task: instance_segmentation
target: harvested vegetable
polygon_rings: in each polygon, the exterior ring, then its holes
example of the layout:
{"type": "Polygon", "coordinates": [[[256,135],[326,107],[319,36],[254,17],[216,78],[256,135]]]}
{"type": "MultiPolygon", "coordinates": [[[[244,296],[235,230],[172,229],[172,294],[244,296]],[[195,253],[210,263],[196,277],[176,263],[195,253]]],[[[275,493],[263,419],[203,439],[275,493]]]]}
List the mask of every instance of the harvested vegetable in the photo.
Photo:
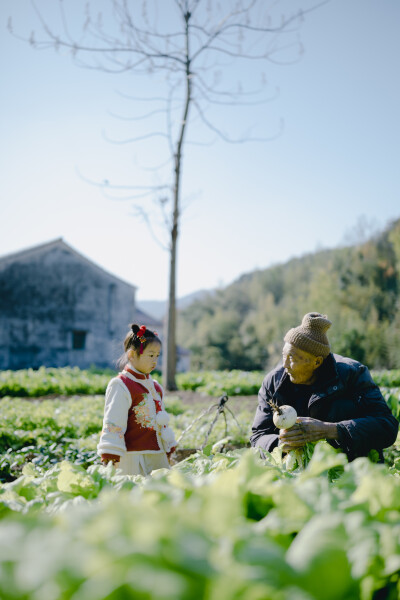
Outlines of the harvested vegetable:
{"type": "MultiPolygon", "coordinates": [[[[293,406],[287,405],[278,406],[272,399],[269,403],[273,411],[273,421],[276,427],[280,430],[280,434],[294,426],[297,420],[297,413],[293,406]]],[[[312,455],[315,443],[307,443],[304,447],[291,450],[287,452],[283,460],[283,463],[287,471],[293,471],[297,468],[304,469],[308,463],[312,455]]]]}
{"type": "Polygon", "coordinates": [[[297,417],[297,412],[291,405],[286,405],[278,406],[275,402],[271,401],[269,403],[273,410],[273,421],[275,425],[278,429],[282,429],[286,430],[292,427],[296,423],[297,417]]]}

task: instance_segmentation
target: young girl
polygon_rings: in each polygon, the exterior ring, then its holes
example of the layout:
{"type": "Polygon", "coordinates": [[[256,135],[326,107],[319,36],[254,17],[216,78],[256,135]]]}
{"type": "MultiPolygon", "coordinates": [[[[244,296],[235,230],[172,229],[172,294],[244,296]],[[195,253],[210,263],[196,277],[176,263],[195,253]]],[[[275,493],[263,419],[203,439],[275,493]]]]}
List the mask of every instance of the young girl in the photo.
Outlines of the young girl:
{"type": "Polygon", "coordinates": [[[106,390],[103,428],[98,446],[98,452],[104,465],[111,461],[127,475],[149,475],[153,469],[170,468],[168,459],[177,446],[173,431],[167,425],[170,417],[165,410],[163,400],[163,391],[160,385],[150,377],[150,373],[155,369],[161,348],[161,343],[156,333],[149,330],[143,325],[132,324],[124,342],[124,354],[120,362],[123,360],[127,363],[122,372],[110,381],[106,390]]]}

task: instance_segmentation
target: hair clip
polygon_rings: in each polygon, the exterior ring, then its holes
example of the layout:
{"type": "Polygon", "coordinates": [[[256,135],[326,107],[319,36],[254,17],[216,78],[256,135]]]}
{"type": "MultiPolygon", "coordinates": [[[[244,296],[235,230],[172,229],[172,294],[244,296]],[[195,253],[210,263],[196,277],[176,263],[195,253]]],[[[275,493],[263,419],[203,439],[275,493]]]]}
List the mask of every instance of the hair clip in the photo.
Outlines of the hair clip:
{"type": "Polygon", "coordinates": [[[146,331],[146,326],[142,325],[139,329],[136,335],[138,340],[141,342],[140,347],[139,353],[142,354],[143,352],[143,345],[146,341],[145,333],[146,331]]]}
{"type": "Polygon", "coordinates": [[[142,343],[146,341],[145,333],[146,331],[146,326],[142,325],[136,334],[137,337],[142,343]]]}

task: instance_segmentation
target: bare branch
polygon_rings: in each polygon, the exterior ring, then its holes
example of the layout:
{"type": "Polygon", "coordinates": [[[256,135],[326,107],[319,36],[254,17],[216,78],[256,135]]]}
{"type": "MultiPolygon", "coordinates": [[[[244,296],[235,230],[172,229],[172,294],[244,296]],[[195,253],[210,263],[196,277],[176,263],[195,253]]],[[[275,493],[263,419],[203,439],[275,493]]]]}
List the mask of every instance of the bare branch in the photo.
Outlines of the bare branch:
{"type": "Polygon", "coordinates": [[[166,196],[161,196],[159,199],[159,203],[164,223],[164,225],[167,231],[170,231],[171,227],[171,215],[166,214],[166,208],[168,201],[168,197],[166,196]]]}
{"type": "MultiPolygon", "coordinates": [[[[99,39],[103,42],[108,40],[109,46],[89,46],[82,43],[78,43],[61,39],[61,38],[53,33],[42,16],[33,0],[32,4],[44,31],[52,42],[44,42],[33,40],[32,42],[37,48],[44,47],[46,48],[53,44],[55,48],[63,47],[74,52],[78,51],[85,52],[92,54],[101,54],[105,55],[119,53],[137,55],[146,61],[157,60],[165,60],[175,62],[185,66],[185,61],[181,58],[172,54],[154,50],[150,51],[142,48],[142,44],[138,42],[136,47],[131,46],[125,47],[122,42],[115,38],[107,38],[102,29],[99,39]]],[[[136,33],[140,32],[139,28],[135,28],[136,33]]],[[[158,68],[165,68],[161,65],[158,65],[158,68]]],[[[103,69],[103,66],[98,67],[103,69]]]]}
{"type": "Polygon", "coordinates": [[[154,166],[155,167],[147,167],[143,166],[140,168],[144,171],[153,172],[159,171],[164,168],[168,165],[171,165],[172,161],[172,159],[170,156],[167,160],[162,163],[159,164],[154,166]]]}
{"type": "Polygon", "coordinates": [[[275,96],[252,101],[248,101],[240,100],[239,98],[254,96],[258,96],[262,93],[263,89],[262,87],[257,90],[249,91],[246,92],[238,90],[234,91],[230,90],[217,90],[208,86],[206,82],[198,75],[197,75],[195,83],[196,89],[200,94],[208,103],[224,105],[225,106],[252,106],[265,104],[272,101],[277,97],[278,91],[276,88],[275,92],[275,96]],[[223,99],[220,100],[211,96],[218,96],[223,99]]]}
{"type": "Polygon", "coordinates": [[[215,136],[211,141],[207,142],[203,142],[187,139],[186,142],[187,145],[195,146],[199,146],[210,147],[215,144],[216,140],[217,142],[217,137],[215,136]]]}
{"type": "Polygon", "coordinates": [[[99,185],[101,191],[103,196],[109,200],[114,201],[125,202],[133,200],[140,200],[144,199],[149,198],[154,195],[154,191],[150,189],[141,193],[127,194],[126,193],[122,196],[113,195],[109,191],[107,187],[107,182],[99,185]]]}
{"type": "Polygon", "coordinates": [[[146,97],[132,96],[116,90],[115,93],[119,95],[121,97],[128,100],[143,102],[150,102],[155,101],[153,102],[159,101],[165,103],[165,97],[156,97],[154,96],[150,97],[146,97]]]}
{"type": "MultiPolygon", "coordinates": [[[[216,52],[229,57],[256,61],[266,59],[270,60],[270,57],[273,53],[280,52],[284,49],[290,47],[292,47],[296,44],[290,44],[285,47],[281,47],[272,51],[271,50],[263,52],[259,54],[247,54],[243,52],[240,48],[235,51],[220,47],[208,45],[207,49],[210,51],[216,52]]],[[[292,61],[288,61],[284,64],[292,64],[292,61]]]]}
{"type": "Polygon", "coordinates": [[[104,130],[103,130],[102,134],[105,140],[111,143],[119,145],[123,145],[141,141],[155,137],[162,137],[168,139],[168,135],[162,132],[153,132],[144,135],[126,139],[122,140],[117,140],[109,138],[104,130]]]}
{"type": "Polygon", "coordinates": [[[148,229],[151,235],[154,240],[165,252],[170,250],[169,246],[160,241],[159,237],[155,233],[153,229],[151,221],[147,212],[144,210],[142,206],[138,205],[133,205],[132,208],[135,212],[133,214],[134,217],[139,217],[145,222],[148,229]]]}
{"type": "MultiPolygon", "coordinates": [[[[256,55],[246,54],[240,47],[237,52],[229,51],[228,49],[212,45],[214,41],[218,41],[231,31],[235,32],[241,30],[248,32],[267,34],[268,33],[280,34],[288,32],[288,26],[292,24],[296,21],[301,22],[305,15],[328,3],[331,0],[323,0],[309,9],[303,10],[283,20],[279,26],[275,27],[265,27],[253,26],[239,21],[233,22],[229,22],[233,16],[240,14],[241,10],[230,14],[225,25],[221,25],[216,27],[213,32],[208,31],[203,27],[194,24],[191,26],[208,38],[192,57],[192,63],[196,60],[198,56],[207,50],[217,51],[233,57],[239,57],[249,59],[260,59],[267,58],[265,53],[256,55]]],[[[227,43],[226,36],[224,42],[227,43]]]]}
{"type": "Polygon", "coordinates": [[[147,119],[157,114],[161,114],[165,113],[165,109],[157,109],[145,114],[135,117],[128,117],[116,114],[111,111],[107,111],[109,115],[120,120],[129,122],[132,121],[139,121],[147,119]]]}
{"type": "Polygon", "coordinates": [[[281,134],[282,128],[282,122],[279,132],[273,136],[269,137],[252,137],[246,134],[238,138],[232,138],[227,135],[223,132],[206,118],[202,110],[197,101],[193,98],[193,104],[196,108],[202,120],[207,127],[213,131],[224,141],[231,144],[241,144],[247,142],[262,142],[271,141],[278,138],[281,134]]]}
{"type": "Polygon", "coordinates": [[[157,193],[165,192],[165,190],[170,190],[170,185],[166,184],[154,185],[120,185],[112,184],[106,179],[100,182],[92,180],[83,175],[80,170],[76,166],[75,170],[77,174],[82,180],[91,185],[98,188],[110,190],[128,191],[137,190],[139,194],[145,192],[147,195],[157,193]]]}

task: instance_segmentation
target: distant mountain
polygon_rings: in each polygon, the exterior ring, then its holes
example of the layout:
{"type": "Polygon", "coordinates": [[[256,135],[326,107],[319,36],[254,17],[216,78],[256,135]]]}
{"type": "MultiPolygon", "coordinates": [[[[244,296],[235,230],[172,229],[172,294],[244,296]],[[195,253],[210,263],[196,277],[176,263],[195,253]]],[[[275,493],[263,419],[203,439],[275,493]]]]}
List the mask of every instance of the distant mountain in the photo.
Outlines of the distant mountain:
{"type": "Polygon", "coordinates": [[[136,302],[137,308],[145,313],[158,320],[162,320],[164,316],[166,308],[166,301],[148,300],[145,300],[136,302]]]}
{"type": "Polygon", "coordinates": [[[317,251],[268,268],[245,274],[224,289],[220,289],[211,297],[204,297],[182,311],[179,316],[177,340],[191,351],[191,369],[234,369],[249,370],[271,368],[281,360],[282,344],[285,333],[300,323],[304,314],[312,311],[327,314],[332,323],[328,336],[333,352],[354,358],[374,369],[400,369],[400,218],[365,241],[353,245],[317,251]]]}
{"type": "MultiPolygon", "coordinates": [[[[159,300],[137,300],[137,307],[144,312],[156,319],[163,320],[167,309],[167,301],[159,300]]],[[[200,290],[177,299],[177,309],[180,310],[185,309],[197,300],[201,300],[208,296],[212,296],[215,292],[215,290],[200,290]]]]}

